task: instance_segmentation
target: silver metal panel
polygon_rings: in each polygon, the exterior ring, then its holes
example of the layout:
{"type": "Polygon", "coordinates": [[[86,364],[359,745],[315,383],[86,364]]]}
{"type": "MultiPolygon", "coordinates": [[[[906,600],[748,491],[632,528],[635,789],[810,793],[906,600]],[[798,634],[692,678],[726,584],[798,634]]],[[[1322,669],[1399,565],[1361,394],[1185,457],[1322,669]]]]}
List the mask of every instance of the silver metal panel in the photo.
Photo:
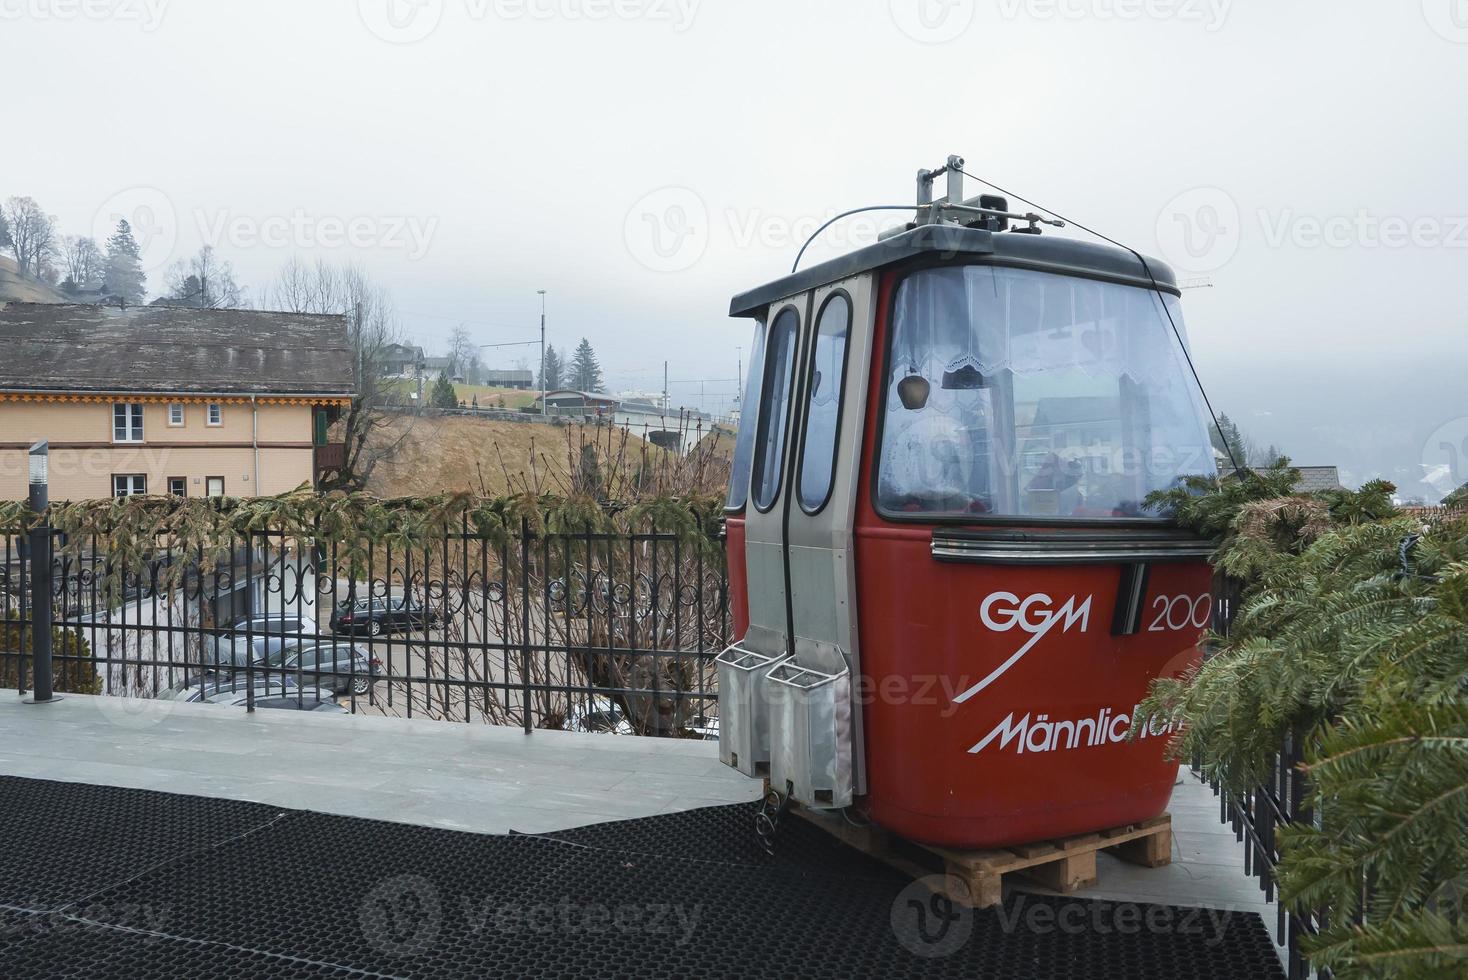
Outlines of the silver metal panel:
{"type": "MultiPolygon", "coordinates": [[[[750,776],[761,777],[769,774],[771,751],[770,714],[765,676],[771,668],[786,661],[786,657],[765,655],[735,643],[722,652],[716,660],[720,698],[719,753],[723,763],[750,776]]],[[[759,645],[784,645],[784,638],[760,637],[758,628],[751,628],[759,645]]]]}
{"type": "Polygon", "coordinates": [[[932,536],[931,553],[939,561],[1018,565],[1101,564],[1193,560],[1209,558],[1217,548],[1216,542],[1163,532],[1136,531],[1124,532],[946,532],[938,529],[932,536]]]}
{"type": "Polygon", "coordinates": [[[843,668],[839,674],[827,674],[801,667],[793,659],[782,662],[763,674],[763,685],[768,689],[769,717],[772,751],[770,766],[771,785],[812,808],[844,808],[853,802],[853,714],[851,674],[843,668]]]}
{"type": "MultiPolygon", "coordinates": [[[[792,503],[789,521],[789,551],[791,566],[791,604],[795,637],[794,662],[800,666],[829,676],[846,675],[843,689],[849,701],[843,708],[850,763],[839,771],[850,776],[851,784],[836,795],[844,799],[866,791],[861,709],[849,700],[854,689],[849,679],[861,676],[853,535],[872,348],[876,294],[876,273],[865,273],[818,289],[812,298],[812,316],[816,319],[827,298],[839,289],[851,302],[852,322],[850,328],[831,495],[824,508],[814,515],[807,514],[796,501],[792,503]]],[[[797,795],[798,800],[812,806],[830,805],[797,795]]],[[[801,405],[800,421],[803,426],[806,406],[801,405]]],[[[811,338],[819,323],[810,324],[811,338]]]]}

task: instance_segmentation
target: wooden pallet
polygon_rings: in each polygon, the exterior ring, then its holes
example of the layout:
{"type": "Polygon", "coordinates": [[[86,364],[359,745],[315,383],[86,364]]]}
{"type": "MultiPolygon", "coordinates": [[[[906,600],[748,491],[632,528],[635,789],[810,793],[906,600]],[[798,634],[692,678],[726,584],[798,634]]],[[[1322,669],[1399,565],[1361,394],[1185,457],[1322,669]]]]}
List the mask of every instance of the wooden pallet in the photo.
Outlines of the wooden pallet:
{"type": "Polygon", "coordinates": [[[1004,876],[1021,873],[1047,889],[1067,894],[1097,882],[1096,853],[1105,850],[1127,862],[1148,867],[1164,866],[1171,861],[1171,819],[1168,813],[1144,822],[1093,833],[993,850],[960,850],[909,841],[891,834],[876,825],[856,825],[837,812],[814,810],[800,807],[792,811],[852,846],[941,890],[953,900],[970,907],[985,908],[1001,903],[1004,876]]]}

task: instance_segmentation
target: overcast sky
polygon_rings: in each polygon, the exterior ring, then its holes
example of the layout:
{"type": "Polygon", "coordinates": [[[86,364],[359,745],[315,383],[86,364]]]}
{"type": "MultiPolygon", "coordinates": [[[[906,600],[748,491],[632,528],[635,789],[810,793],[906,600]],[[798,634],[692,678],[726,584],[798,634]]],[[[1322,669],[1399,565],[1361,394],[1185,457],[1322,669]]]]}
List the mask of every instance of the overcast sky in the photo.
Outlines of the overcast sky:
{"type": "MultiPolygon", "coordinates": [[[[1468,322],[1463,299],[1468,270],[1468,0],[518,0],[0,0],[0,38],[8,78],[0,193],[34,195],[68,232],[104,232],[120,212],[140,219],[153,289],[169,262],[213,242],[257,300],[290,254],[360,260],[394,292],[407,333],[434,353],[461,320],[487,345],[535,337],[541,288],[548,290],[552,344],[590,337],[615,388],[659,388],[666,358],[679,400],[694,404],[701,388],[727,398],[749,327],[726,317],[729,295],[787,271],[801,240],[826,216],[856,205],[909,202],[915,170],[961,153],[972,171],[1175,264],[1180,276],[1212,279],[1184,298],[1197,364],[1215,402],[1259,442],[1278,442],[1302,464],[1339,463],[1350,483],[1381,473],[1424,495],[1423,464],[1458,467],[1437,482],[1468,480],[1468,433],[1468,322]]],[[[826,237],[814,260],[872,239],[882,222],[864,222],[826,237]]]]}

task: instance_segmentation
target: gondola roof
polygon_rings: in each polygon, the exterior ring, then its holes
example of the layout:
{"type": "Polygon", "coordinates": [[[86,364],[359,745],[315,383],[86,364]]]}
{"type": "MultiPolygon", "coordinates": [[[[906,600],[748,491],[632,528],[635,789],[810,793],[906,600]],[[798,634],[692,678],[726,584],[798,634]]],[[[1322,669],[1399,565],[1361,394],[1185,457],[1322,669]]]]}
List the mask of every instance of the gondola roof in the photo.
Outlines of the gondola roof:
{"type": "Polygon", "coordinates": [[[1173,270],[1160,260],[1147,257],[1144,265],[1133,252],[1112,246],[1053,235],[1001,232],[946,224],[923,225],[736,295],[730,303],[731,317],[760,317],[773,302],[875,269],[900,264],[913,264],[961,257],[974,262],[1040,270],[1150,288],[1154,285],[1166,293],[1180,294],[1173,270]]]}

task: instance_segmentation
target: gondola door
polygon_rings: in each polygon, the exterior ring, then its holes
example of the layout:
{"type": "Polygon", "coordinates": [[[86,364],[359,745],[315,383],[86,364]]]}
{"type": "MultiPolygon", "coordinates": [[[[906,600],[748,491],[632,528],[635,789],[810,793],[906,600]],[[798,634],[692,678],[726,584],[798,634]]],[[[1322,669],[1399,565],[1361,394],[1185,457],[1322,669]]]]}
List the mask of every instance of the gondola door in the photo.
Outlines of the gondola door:
{"type": "Polygon", "coordinates": [[[741,425],[754,424],[753,452],[743,524],[745,589],[747,597],[748,628],[719,659],[720,721],[720,755],[725,763],[753,777],[770,772],[770,743],[767,675],[771,669],[788,659],[791,651],[788,580],[785,546],[783,501],[788,492],[787,470],[802,332],[808,317],[809,294],[797,294],[769,307],[757,404],[741,406],[741,425]]]}
{"type": "Polygon", "coordinates": [[[792,657],[768,673],[772,751],[771,784],[804,804],[816,807],[846,807],[862,789],[861,716],[855,695],[860,677],[856,611],[853,529],[872,327],[871,275],[863,275],[817,289],[809,297],[785,481],[787,488],[781,503],[792,657]]]}

